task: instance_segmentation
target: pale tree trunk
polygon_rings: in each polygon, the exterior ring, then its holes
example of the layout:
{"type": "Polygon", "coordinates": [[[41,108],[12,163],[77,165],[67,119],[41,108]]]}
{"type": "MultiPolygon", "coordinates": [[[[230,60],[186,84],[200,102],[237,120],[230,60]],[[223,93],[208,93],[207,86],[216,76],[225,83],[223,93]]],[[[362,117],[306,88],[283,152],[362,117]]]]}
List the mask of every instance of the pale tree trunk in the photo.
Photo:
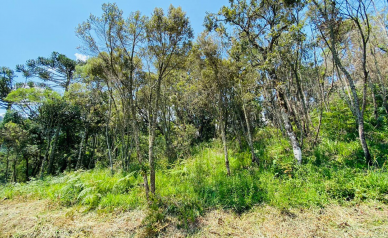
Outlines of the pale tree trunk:
{"type": "Polygon", "coordinates": [[[303,163],[302,162],[302,151],[297,138],[290,122],[288,112],[289,114],[289,110],[287,108],[283,92],[281,92],[281,88],[277,90],[278,96],[278,98],[280,106],[280,113],[284,124],[285,130],[287,135],[290,140],[292,146],[294,157],[298,163],[299,164],[303,163]]]}
{"type": "MultiPolygon", "coordinates": [[[[332,54],[335,65],[340,69],[345,76],[346,80],[349,85],[352,98],[354,112],[356,115],[356,119],[358,126],[358,130],[360,142],[363,150],[366,161],[369,165],[372,164],[372,161],[368,146],[365,138],[364,123],[364,112],[366,105],[366,91],[367,87],[368,72],[366,66],[366,45],[369,39],[369,32],[367,32],[366,38],[357,18],[352,18],[353,21],[357,26],[362,39],[363,47],[363,51],[362,60],[364,77],[363,82],[363,99],[362,108],[360,108],[359,99],[357,93],[356,87],[354,81],[352,77],[345,67],[343,66],[338,54],[336,47],[336,35],[334,31],[334,27],[332,22],[336,19],[329,19],[328,15],[315,0],[313,2],[321,13],[325,21],[329,26],[330,35],[331,43],[325,38],[325,34],[321,31],[321,34],[332,54]]],[[[331,2],[332,6],[332,9],[336,9],[335,2],[331,2]]],[[[366,15],[366,19],[368,22],[368,16],[366,15]]],[[[367,30],[369,31],[369,27],[367,30]]]]}
{"type": "MultiPolygon", "coordinates": [[[[347,70],[345,69],[340,60],[335,49],[334,41],[331,42],[333,42],[330,50],[332,51],[333,57],[336,64],[346,77],[348,84],[349,82],[350,90],[352,95],[352,99],[354,107],[354,111],[356,115],[357,119],[359,136],[360,141],[364,154],[366,160],[368,164],[372,163],[371,157],[367,143],[365,138],[364,125],[363,111],[360,108],[359,101],[356,88],[353,79],[347,70]]],[[[365,86],[366,82],[364,82],[364,97],[366,97],[365,86]]],[[[364,98],[363,103],[363,109],[365,106],[366,100],[364,98]]]]}
{"type": "MultiPolygon", "coordinates": [[[[286,134],[289,139],[290,140],[293,151],[294,157],[298,164],[302,164],[302,151],[297,136],[296,136],[289,118],[290,118],[290,115],[291,111],[288,105],[288,104],[285,93],[281,87],[282,86],[278,86],[276,89],[277,93],[277,101],[280,109],[279,111],[281,119],[283,123],[286,134]]],[[[274,82],[278,82],[277,76],[274,70],[271,73],[272,79],[273,77],[274,82]]]]}
{"type": "Polygon", "coordinates": [[[284,108],[281,108],[281,114],[285,127],[285,128],[287,135],[289,138],[290,139],[293,150],[294,157],[297,161],[299,165],[300,164],[302,163],[302,152],[299,143],[295,134],[292,128],[292,126],[289,120],[287,113],[284,108]]]}

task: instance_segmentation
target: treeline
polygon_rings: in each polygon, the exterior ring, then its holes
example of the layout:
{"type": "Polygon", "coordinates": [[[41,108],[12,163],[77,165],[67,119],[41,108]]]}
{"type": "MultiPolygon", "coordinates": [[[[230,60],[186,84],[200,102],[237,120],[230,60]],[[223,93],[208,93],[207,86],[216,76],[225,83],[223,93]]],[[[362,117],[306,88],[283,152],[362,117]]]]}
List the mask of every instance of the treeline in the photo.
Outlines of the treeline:
{"type": "Polygon", "coordinates": [[[217,13],[207,15],[204,23],[205,29],[195,40],[189,19],[181,8],[170,7],[166,13],[157,7],[149,17],[135,11],[127,16],[114,4],[103,4],[101,17],[92,15],[77,27],[76,34],[82,42],[81,51],[90,57],[86,62],[76,61],[56,52],[49,57],[39,57],[16,67],[16,71],[6,67],[1,68],[0,94],[1,106],[8,110],[1,124],[1,152],[0,179],[5,182],[18,182],[77,169],[91,169],[97,166],[110,167],[112,174],[117,169],[139,171],[143,176],[145,193],[155,193],[155,172],[160,161],[165,159],[170,164],[191,154],[192,145],[218,138],[222,141],[226,174],[233,174],[229,165],[228,147],[231,141],[241,150],[249,150],[253,166],[263,166],[269,161],[263,161],[255,146],[257,130],[266,127],[276,127],[288,141],[296,164],[304,163],[305,159],[321,141],[322,118],[325,113],[335,113],[334,102],[344,101],[351,113],[351,122],[343,127],[333,125],[333,135],[345,130],[345,140],[358,139],[362,149],[363,165],[368,166],[379,166],[386,158],[372,154],[368,144],[376,138],[367,135],[367,130],[379,130],[387,125],[388,108],[387,99],[387,61],[388,27],[387,12],[380,2],[356,0],[314,0],[310,1],[286,0],[265,0],[259,1],[231,0],[229,6],[225,6],[217,13]],[[22,74],[24,83],[15,83],[16,72],[22,74]]]}

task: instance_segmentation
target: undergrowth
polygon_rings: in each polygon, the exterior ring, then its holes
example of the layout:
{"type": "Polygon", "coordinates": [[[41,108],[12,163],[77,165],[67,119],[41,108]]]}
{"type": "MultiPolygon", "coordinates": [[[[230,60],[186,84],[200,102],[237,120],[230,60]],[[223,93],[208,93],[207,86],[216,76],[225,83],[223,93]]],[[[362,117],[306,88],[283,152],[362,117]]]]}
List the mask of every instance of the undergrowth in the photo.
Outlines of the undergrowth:
{"type": "Polygon", "coordinates": [[[261,150],[260,166],[252,165],[249,151],[240,151],[230,145],[230,163],[232,175],[227,177],[225,170],[221,143],[217,141],[196,146],[190,158],[176,161],[171,167],[163,160],[159,161],[156,177],[157,195],[151,198],[151,203],[146,202],[141,175],[135,171],[129,172],[117,171],[112,176],[109,169],[99,169],[66,173],[56,177],[47,177],[43,180],[33,180],[27,183],[0,185],[0,197],[11,199],[17,197],[32,199],[50,199],[64,206],[82,205],[90,209],[96,209],[107,212],[118,209],[127,210],[138,208],[147,208],[148,213],[143,222],[145,233],[149,237],[162,231],[171,216],[179,221],[178,227],[194,230],[198,216],[210,209],[228,209],[239,214],[255,206],[264,204],[286,210],[292,207],[323,207],[329,204],[351,205],[372,200],[388,203],[388,174],[385,164],[373,167],[348,166],[351,162],[359,164],[358,152],[360,148],[354,141],[346,142],[333,142],[328,138],[324,140],[315,148],[311,148],[306,157],[303,165],[295,164],[286,141],[273,130],[258,131],[259,143],[255,144],[259,155],[261,150]]]}
{"type": "MultiPolygon", "coordinates": [[[[169,198],[177,203],[186,202],[198,203],[202,208],[212,208],[231,209],[237,212],[241,212],[258,204],[265,203],[275,207],[302,206],[323,206],[328,203],[341,203],[349,201],[359,202],[368,199],[377,199],[385,202],[388,191],[388,173],[384,166],[379,168],[351,168],[344,165],[340,167],[337,159],[328,164],[316,166],[318,158],[313,152],[307,163],[299,166],[293,163],[291,157],[279,151],[277,158],[273,159],[270,168],[259,167],[251,165],[249,154],[244,152],[240,153],[231,153],[230,160],[232,175],[226,176],[221,148],[215,142],[211,148],[203,148],[190,159],[177,161],[172,169],[162,168],[157,170],[156,181],[157,192],[160,197],[169,198]]],[[[39,198],[49,198],[59,202],[65,206],[80,204],[100,209],[110,209],[115,208],[132,209],[146,204],[141,175],[136,172],[127,173],[120,171],[111,176],[109,169],[96,169],[89,171],[77,171],[68,173],[55,177],[47,177],[43,180],[34,180],[21,184],[9,184],[0,186],[0,196],[10,199],[14,197],[39,198]]]]}

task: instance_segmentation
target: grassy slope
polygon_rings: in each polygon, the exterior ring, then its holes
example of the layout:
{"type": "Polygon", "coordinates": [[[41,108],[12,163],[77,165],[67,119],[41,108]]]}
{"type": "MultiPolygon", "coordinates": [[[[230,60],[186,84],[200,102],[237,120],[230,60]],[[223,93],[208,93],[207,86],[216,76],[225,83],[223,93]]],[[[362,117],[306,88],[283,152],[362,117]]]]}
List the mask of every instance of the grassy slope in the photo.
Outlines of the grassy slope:
{"type": "MultiPolygon", "coordinates": [[[[381,214],[387,215],[388,189],[388,173],[384,165],[377,168],[367,168],[357,165],[364,163],[359,158],[360,148],[357,141],[335,141],[326,136],[319,146],[306,153],[304,166],[297,166],[293,161],[288,142],[273,130],[264,130],[258,132],[256,148],[262,163],[260,168],[251,165],[249,152],[239,152],[230,145],[232,176],[226,177],[221,146],[217,141],[194,148],[192,157],[178,161],[172,167],[164,160],[159,160],[157,172],[157,195],[152,206],[146,207],[141,176],[136,172],[123,172],[117,169],[115,175],[111,175],[108,169],[97,169],[90,171],[77,171],[55,177],[48,177],[43,181],[35,180],[25,184],[11,184],[0,187],[0,198],[34,201],[44,199],[59,206],[56,212],[39,211],[51,220],[52,216],[67,219],[69,211],[91,211],[85,215],[78,215],[77,223],[84,222],[101,226],[105,217],[115,216],[111,219],[126,219],[136,213],[141,222],[131,220],[135,228],[129,232],[150,235],[167,232],[198,235],[215,236],[221,232],[229,232],[232,236],[247,229],[253,230],[252,236],[263,234],[270,236],[277,233],[281,236],[330,236],[331,232],[353,231],[360,236],[384,237],[387,232],[386,221],[381,214]],[[362,214],[353,211],[359,206],[363,207],[362,214]],[[299,231],[294,227],[306,227],[299,231]],[[337,211],[346,215],[335,215],[337,211]],[[128,215],[117,215],[118,211],[128,215]],[[219,229],[221,225],[228,228],[219,229]]],[[[16,222],[13,231],[11,227],[8,231],[13,233],[23,228],[16,222]]],[[[10,212],[17,203],[3,201],[10,206],[10,212]]],[[[371,145],[372,150],[384,153],[380,148],[371,145]]],[[[63,229],[55,224],[49,226],[53,229],[63,229]]],[[[14,214],[12,218],[17,221],[21,218],[14,214]]],[[[38,224],[49,225],[45,220],[38,224]]],[[[34,224],[31,229],[38,229],[34,224]]]]}

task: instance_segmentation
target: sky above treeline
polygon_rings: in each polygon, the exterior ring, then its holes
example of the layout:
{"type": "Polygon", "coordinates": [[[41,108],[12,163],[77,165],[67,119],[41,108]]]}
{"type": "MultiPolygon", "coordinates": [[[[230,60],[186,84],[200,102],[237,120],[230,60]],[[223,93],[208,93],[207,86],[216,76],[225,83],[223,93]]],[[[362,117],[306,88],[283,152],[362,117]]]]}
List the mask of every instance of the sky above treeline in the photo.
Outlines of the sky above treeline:
{"type": "MultiPolygon", "coordinates": [[[[186,12],[190,20],[196,36],[204,30],[203,23],[206,12],[216,13],[224,5],[228,5],[228,0],[136,0],[119,0],[113,1],[105,0],[0,0],[0,27],[1,31],[0,44],[0,67],[5,66],[14,69],[17,64],[24,64],[27,60],[36,58],[40,56],[48,57],[54,51],[64,54],[70,58],[76,59],[76,55],[81,53],[76,49],[82,42],[75,36],[75,28],[89,17],[90,14],[101,16],[102,12],[101,7],[103,3],[116,3],[123,12],[125,17],[134,11],[138,10],[144,15],[150,16],[155,7],[162,7],[166,12],[170,5],[179,6],[186,12]]],[[[0,115],[4,113],[4,110],[0,109],[0,115]]],[[[20,75],[16,80],[22,80],[20,75]]]]}

